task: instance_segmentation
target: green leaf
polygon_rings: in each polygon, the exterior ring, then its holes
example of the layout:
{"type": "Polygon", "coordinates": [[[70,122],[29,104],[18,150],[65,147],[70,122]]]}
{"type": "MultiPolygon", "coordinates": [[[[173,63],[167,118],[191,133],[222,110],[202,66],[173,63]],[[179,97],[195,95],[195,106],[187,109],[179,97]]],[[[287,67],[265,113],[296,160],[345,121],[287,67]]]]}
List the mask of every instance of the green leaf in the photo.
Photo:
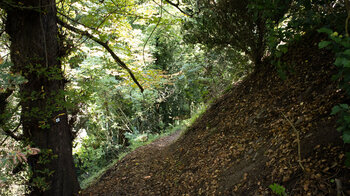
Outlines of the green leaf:
{"type": "Polygon", "coordinates": [[[282,56],[282,52],[278,51],[276,51],[275,54],[276,57],[278,58],[282,56]]]}
{"type": "Polygon", "coordinates": [[[345,58],[339,57],[337,59],[336,57],[336,61],[335,59],[334,65],[338,67],[342,67],[343,63],[343,59],[345,58]]]}
{"type": "Polygon", "coordinates": [[[343,109],[348,110],[349,109],[349,105],[347,104],[340,104],[339,106],[343,109]]]}
{"type": "Polygon", "coordinates": [[[326,34],[331,35],[333,32],[331,29],[323,27],[323,28],[318,29],[320,30],[316,30],[320,33],[328,33],[326,34]]]}
{"type": "Polygon", "coordinates": [[[344,51],[343,54],[346,55],[350,56],[350,49],[348,49],[344,51]]]}
{"type": "Polygon", "coordinates": [[[345,131],[343,134],[343,139],[344,143],[350,143],[350,131],[345,131]]]}
{"type": "Polygon", "coordinates": [[[345,116],[343,117],[345,122],[349,124],[350,124],[350,116],[345,116]]]}
{"type": "Polygon", "coordinates": [[[334,115],[337,114],[340,110],[341,112],[341,108],[338,106],[334,106],[332,109],[331,115],[334,115]]]}
{"type": "Polygon", "coordinates": [[[338,44],[339,44],[343,43],[342,39],[337,36],[331,36],[330,38],[338,44]]]}
{"type": "Polygon", "coordinates": [[[337,67],[350,67],[350,61],[346,58],[342,57],[338,57],[334,63],[337,67]]]}
{"type": "Polygon", "coordinates": [[[338,132],[341,132],[347,128],[343,126],[341,126],[336,129],[338,132]]]}
{"type": "Polygon", "coordinates": [[[344,41],[339,42],[341,43],[340,44],[346,48],[350,48],[350,43],[348,39],[344,41]]]}
{"type": "Polygon", "coordinates": [[[288,48],[285,46],[284,46],[280,48],[281,52],[285,54],[286,53],[288,52],[288,48]]]}
{"type": "Polygon", "coordinates": [[[286,189],[282,186],[278,184],[274,183],[274,184],[269,185],[269,187],[272,191],[273,192],[278,195],[283,196],[287,195],[286,193],[286,189]]]}
{"type": "Polygon", "coordinates": [[[320,49],[321,47],[321,49],[326,47],[332,43],[331,41],[321,41],[318,45],[320,49]]]}
{"type": "Polygon", "coordinates": [[[349,68],[350,66],[350,60],[347,59],[343,61],[343,63],[344,67],[345,67],[349,68]]]}

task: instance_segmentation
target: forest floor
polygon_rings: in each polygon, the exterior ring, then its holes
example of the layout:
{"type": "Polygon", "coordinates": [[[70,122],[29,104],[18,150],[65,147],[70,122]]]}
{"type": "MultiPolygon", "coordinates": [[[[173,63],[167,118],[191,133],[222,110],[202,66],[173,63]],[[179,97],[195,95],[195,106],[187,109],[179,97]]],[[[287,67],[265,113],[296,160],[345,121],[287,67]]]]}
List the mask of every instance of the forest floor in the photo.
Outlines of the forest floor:
{"type": "Polygon", "coordinates": [[[337,104],[347,102],[343,92],[339,90],[337,82],[331,80],[331,76],[337,72],[333,64],[335,56],[328,51],[318,49],[318,44],[324,37],[314,34],[309,34],[297,43],[291,45],[287,53],[279,60],[289,69],[284,70],[288,77],[283,81],[274,66],[268,63],[268,59],[249,76],[242,81],[236,84],[211,105],[207,111],[201,116],[179,137],[180,132],[156,141],[149,145],[140,148],[128,155],[105,173],[97,183],[82,191],[82,195],[245,195],[272,195],[269,185],[276,183],[286,188],[286,192],[290,195],[350,195],[350,170],[344,166],[345,152],[349,150],[349,146],[344,145],[339,132],[336,131],[336,117],[330,115],[332,107],[337,104]]]}
{"type": "Polygon", "coordinates": [[[144,191],[147,189],[152,189],[151,181],[153,180],[154,172],[159,171],[159,163],[163,161],[164,157],[167,157],[169,146],[180,137],[182,130],[177,130],[177,131],[167,136],[160,138],[149,144],[138,148],[127,155],[113,167],[108,170],[100,178],[98,183],[85,190],[82,195],[146,195],[144,191]]]}

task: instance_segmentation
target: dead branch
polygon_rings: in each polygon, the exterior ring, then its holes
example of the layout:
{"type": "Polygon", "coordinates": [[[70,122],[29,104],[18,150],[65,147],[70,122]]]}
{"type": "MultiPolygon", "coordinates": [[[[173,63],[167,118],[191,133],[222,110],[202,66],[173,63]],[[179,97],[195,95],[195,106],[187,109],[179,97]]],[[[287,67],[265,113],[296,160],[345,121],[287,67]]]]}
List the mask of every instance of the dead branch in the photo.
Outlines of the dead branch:
{"type": "Polygon", "coordinates": [[[300,140],[300,136],[299,132],[295,127],[293,124],[287,117],[283,112],[281,112],[284,117],[289,123],[292,127],[295,132],[296,132],[297,136],[298,152],[298,162],[303,171],[305,170],[301,162],[301,153],[300,140]]]}
{"type": "Polygon", "coordinates": [[[340,179],[336,178],[335,180],[337,193],[337,196],[343,196],[344,195],[343,190],[342,183],[340,179]]]}

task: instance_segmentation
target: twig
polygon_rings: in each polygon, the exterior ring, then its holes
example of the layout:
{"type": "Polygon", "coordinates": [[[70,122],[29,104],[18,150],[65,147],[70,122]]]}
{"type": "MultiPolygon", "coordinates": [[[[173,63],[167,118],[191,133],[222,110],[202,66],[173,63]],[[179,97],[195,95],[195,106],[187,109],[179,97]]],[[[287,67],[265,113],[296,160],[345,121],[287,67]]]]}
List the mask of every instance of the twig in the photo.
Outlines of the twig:
{"type": "Polygon", "coordinates": [[[303,171],[305,170],[301,162],[301,153],[300,140],[300,136],[299,132],[295,127],[293,124],[287,117],[283,112],[281,112],[284,117],[289,123],[292,127],[295,132],[296,132],[297,136],[298,152],[298,162],[303,171]]]}
{"type": "Polygon", "coordinates": [[[104,47],[110,54],[115,61],[116,61],[118,65],[127,71],[132,79],[134,81],[141,91],[142,93],[144,90],[142,86],[141,86],[132,72],[126,65],[114,52],[110,47],[108,44],[108,42],[104,42],[101,40],[95,37],[87,31],[84,31],[70,25],[66,23],[59,19],[57,19],[58,23],[69,30],[70,30],[76,33],[87,37],[104,47]]]}
{"type": "MultiPolygon", "coordinates": [[[[161,8],[162,8],[164,12],[168,13],[170,15],[175,18],[181,18],[178,16],[176,16],[172,14],[163,7],[165,6],[161,6],[161,8]]],[[[154,0],[151,1],[153,2],[159,6],[161,5],[154,0]]]]}
{"type": "Polygon", "coordinates": [[[348,28],[348,24],[350,19],[350,5],[349,0],[345,0],[345,2],[347,13],[347,17],[345,23],[345,28],[346,36],[349,36],[348,28]]]}
{"type": "Polygon", "coordinates": [[[163,0],[161,0],[161,4],[160,6],[161,10],[160,17],[155,27],[152,31],[150,35],[147,39],[143,47],[143,60],[145,65],[145,53],[144,55],[145,51],[145,48],[149,40],[152,36],[155,30],[156,30],[160,23],[162,19],[163,11],[162,7],[163,3],[162,5],[163,0]]]}
{"type": "Polygon", "coordinates": [[[12,131],[8,130],[4,130],[3,128],[3,130],[7,136],[1,143],[0,146],[6,141],[8,137],[10,137],[17,141],[20,141],[22,138],[22,136],[18,136],[14,134],[19,128],[22,123],[20,122],[22,121],[20,121],[17,127],[12,131]]]}
{"type": "Polygon", "coordinates": [[[337,178],[335,178],[336,188],[337,192],[337,196],[343,196],[344,195],[342,185],[341,180],[337,178]]]}
{"type": "Polygon", "coordinates": [[[176,3],[174,3],[169,0],[165,0],[165,1],[176,8],[182,13],[187,16],[192,17],[193,17],[193,14],[190,14],[186,12],[179,7],[179,1],[176,3]]]}

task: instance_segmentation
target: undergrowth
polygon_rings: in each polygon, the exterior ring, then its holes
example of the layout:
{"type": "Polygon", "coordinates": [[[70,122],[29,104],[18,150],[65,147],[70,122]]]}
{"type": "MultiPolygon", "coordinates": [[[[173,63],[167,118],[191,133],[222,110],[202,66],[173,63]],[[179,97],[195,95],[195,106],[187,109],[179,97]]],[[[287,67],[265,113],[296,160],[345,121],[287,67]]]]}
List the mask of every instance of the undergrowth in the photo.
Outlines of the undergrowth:
{"type": "MultiPolygon", "coordinates": [[[[335,53],[336,60],[334,61],[334,65],[337,67],[338,73],[333,76],[333,80],[339,81],[339,87],[344,90],[347,96],[350,97],[350,83],[349,85],[350,79],[350,38],[348,32],[344,36],[328,28],[322,28],[318,30],[320,33],[324,33],[328,34],[329,40],[326,40],[319,43],[319,48],[325,48],[331,50],[335,53]]],[[[346,103],[345,103],[334,106],[332,110],[331,115],[338,115],[337,125],[338,125],[337,130],[342,133],[342,138],[345,144],[350,144],[350,130],[349,132],[350,125],[350,106],[346,103]]],[[[349,168],[350,164],[350,152],[346,152],[346,161],[345,163],[349,168]]]]}
{"type": "MultiPolygon", "coordinates": [[[[181,136],[182,138],[188,131],[187,127],[190,127],[198,118],[204,114],[207,108],[208,107],[204,104],[202,104],[198,106],[193,114],[191,114],[191,118],[182,121],[182,126],[186,127],[187,128],[183,130],[185,131],[182,131],[181,136]]],[[[210,104],[209,102],[208,105],[210,104]]]]}
{"type": "Polygon", "coordinates": [[[196,108],[194,113],[191,114],[191,118],[184,120],[178,122],[163,131],[159,134],[150,134],[152,133],[144,134],[139,133],[135,134],[130,134],[127,136],[130,140],[130,145],[119,152],[117,158],[111,161],[108,165],[94,169],[87,177],[81,178],[80,183],[81,188],[84,189],[90,185],[95,183],[106,171],[115,165],[118,161],[122,159],[128,154],[140,147],[151,143],[157,139],[170,135],[175,132],[179,130],[183,130],[181,136],[185,135],[188,129],[187,128],[193,124],[206,110],[207,107],[203,104],[196,108]],[[147,141],[137,140],[141,136],[147,136],[147,141]]]}
{"type": "Polygon", "coordinates": [[[173,133],[178,130],[182,130],[187,126],[182,123],[181,124],[174,126],[171,127],[159,134],[141,134],[133,135],[132,138],[136,138],[139,136],[147,135],[147,141],[141,141],[134,139],[131,140],[131,142],[130,146],[129,146],[123,150],[118,154],[118,158],[111,161],[111,163],[106,166],[101,168],[98,170],[96,170],[86,178],[80,181],[80,185],[82,189],[84,189],[95,182],[109,169],[115,165],[118,161],[122,159],[128,154],[140,147],[151,143],[157,139],[164,137],[173,133]]]}

